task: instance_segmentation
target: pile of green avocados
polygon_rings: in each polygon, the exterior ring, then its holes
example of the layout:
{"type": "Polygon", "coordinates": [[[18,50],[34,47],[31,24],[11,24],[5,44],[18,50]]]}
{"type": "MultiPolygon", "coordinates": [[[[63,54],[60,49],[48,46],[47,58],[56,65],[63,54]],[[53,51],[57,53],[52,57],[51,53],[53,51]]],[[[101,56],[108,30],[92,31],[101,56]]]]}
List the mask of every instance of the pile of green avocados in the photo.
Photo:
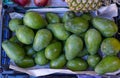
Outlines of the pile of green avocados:
{"type": "Polygon", "coordinates": [[[61,19],[57,14],[53,13],[46,13],[45,18],[42,17],[39,13],[35,12],[27,12],[23,18],[24,19],[19,19],[17,18],[10,20],[9,25],[9,29],[16,34],[13,37],[8,40],[2,42],[2,48],[3,48],[10,59],[14,60],[15,64],[20,67],[25,68],[32,67],[36,65],[40,65],[41,66],[50,63],[50,68],[56,69],[67,68],[73,71],[87,71],[88,68],[92,68],[95,72],[99,74],[103,74],[116,71],[120,69],[120,59],[117,55],[120,51],[120,41],[113,37],[118,31],[118,27],[115,23],[115,22],[104,18],[98,17],[93,17],[89,14],[82,14],[81,16],[77,16],[74,12],[69,11],[69,12],[64,13],[64,15],[61,19]],[[102,54],[101,56],[99,52],[100,50],[103,55],[102,54]]]}

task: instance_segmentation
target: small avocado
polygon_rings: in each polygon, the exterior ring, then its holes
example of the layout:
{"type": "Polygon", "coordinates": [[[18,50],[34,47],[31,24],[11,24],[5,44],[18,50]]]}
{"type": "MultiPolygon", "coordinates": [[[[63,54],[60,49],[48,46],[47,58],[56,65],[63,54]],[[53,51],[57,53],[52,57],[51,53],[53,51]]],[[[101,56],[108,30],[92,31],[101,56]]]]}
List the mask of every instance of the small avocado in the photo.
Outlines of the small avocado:
{"type": "Polygon", "coordinates": [[[53,60],[51,60],[50,65],[51,68],[59,69],[64,67],[66,63],[67,62],[64,54],[63,54],[57,58],[53,60]]]}
{"type": "Polygon", "coordinates": [[[13,18],[15,19],[10,20],[9,25],[9,29],[14,32],[17,30],[19,30],[17,29],[23,25],[23,23],[22,19],[17,18],[13,18]]]}
{"type": "Polygon", "coordinates": [[[59,57],[62,51],[62,46],[61,42],[57,42],[50,44],[46,47],[45,51],[45,55],[47,59],[52,60],[53,60],[59,57]]]}
{"type": "Polygon", "coordinates": [[[100,56],[96,54],[97,55],[89,55],[87,59],[87,61],[90,67],[94,68],[99,62],[100,62],[101,58],[100,56]]]}
{"type": "Polygon", "coordinates": [[[15,61],[15,64],[20,67],[25,68],[27,68],[35,66],[34,60],[33,59],[29,57],[25,57],[24,59],[19,61],[15,61]]]}
{"type": "Polygon", "coordinates": [[[49,13],[51,12],[47,13],[46,14],[46,18],[49,24],[58,23],[60,23],[60,18],[57,14],[53,13],[49,13]]]}
{"type": "Polygon", "coordinates": [[[68,61],[67,64],[67,68],[74,71],[82,71],[87,69],[88,67],[88,66],[87,62],[80,58],[75,58],[73,59],[68,61]]]}
{"type": "Polygon", "coordinates": [[[42,51],[38,51],[35,57],[35,60],[36,64],[41,65],[41,66],[46,64],[50,61],[45,57],[45,51],[43,49],[42,51]]]}

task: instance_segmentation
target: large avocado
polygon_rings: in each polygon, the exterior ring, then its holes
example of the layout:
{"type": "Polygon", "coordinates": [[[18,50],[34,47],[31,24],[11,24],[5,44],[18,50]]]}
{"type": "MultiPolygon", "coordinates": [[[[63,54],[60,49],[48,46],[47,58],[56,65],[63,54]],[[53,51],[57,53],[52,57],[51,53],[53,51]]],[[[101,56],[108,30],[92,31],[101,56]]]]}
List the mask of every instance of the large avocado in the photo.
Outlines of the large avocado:
{"type": "Polygon", "coordinates": [[[25,26],[20,27],[16,32],[16,35],[19,41],[25,44],[32,44],[34,39],[34,34],[33,30],[25,26]]]}
{"type": "Polygon", "coordinates": [[[41,30],[37,30],[39,31],[37,32],[35,37],[34,40],[33,44],[33,48],[35,51],[39,51],[43,49],[48,46],[49,42],[50,43],[52,39],[52,34],[49,30],[45,29],[39,29],[41,30]]]}
{"type": "Polygon", "coordinates": [[[53,33],[56,38],[60,40],[65,40],[69,37],[70,33],[67,31],[65,29],[64,25],[61,23],[57,23],[55,24],[50,24],[48,25],[48,29],[50,29],[53,33]]]}
{"type": "Polygon", "coordinates": [[[65,45],[65,55],[67,60],[70,60],[76,57],[83,48],[83,42],[81,38],[75,35],[72,35],[66,40],[65,45]]]}
{"type": "Polygon", "coordinates": [[[120,59],[118,57],[114,56],[109,56],[105,57],[101,60],[99,64],[97,64],[97,66],[95,68],[95,72],[99,74],[103,74],[107,73],[114,72],[120,69],[120,59]]]}
{"type": "Polygon", "coordinates": [[[19,61],[17,60],[22,60],[24,58],[25,54],[24,49],[16,43],[6,40],[7,41],[3,41],[2,43],[2,47],[6,53],[9,58],[16,61],[16,60],[19,61]]]}
{"type": "Polygon", "coordinates": [[[101,45],[101,51],[106,55],[117,55],[118,52],[119,54],[120,48],[120,41],[115,38],[107,38],[105,39],[104,39],[101,45]]]}
{"type": "Polygon", "coordinates": [[[93,55],[97,53],[100,46],[100,44],[102,40],[101,34],[99,33],[100,32],[95,29],[90,29],[86,32],[85,37],[85,42],[88,52],[93,55]]]}
{"type": "Polygon", "coordinates": [[[88,21],[84,19],[79,17],[74,17],[76,18],[71,19],[66,22],[65,21],[65,26],[66,30],[76,34],[79,34],[84,32],[88,29],[89,25],[88,21]]]}
{"type": "Polygon", "coordinates": [[[98,17],[94,17],[96,18],[93,18],[92,22],[94,27],[100,31],[104,37],[110,37],[114,35],[118,32],[118,27],[115,23],[115,22],[104,18],[98,17]]]}
{"type": "Polygon", "coordinates": [[[39,13],[35,12],[27,12],[24,17],[23,20],[25,25],[33,29],[37,29],[45,27],[47,24],[46,20],[43,18],[42,17],[39,13]]]}

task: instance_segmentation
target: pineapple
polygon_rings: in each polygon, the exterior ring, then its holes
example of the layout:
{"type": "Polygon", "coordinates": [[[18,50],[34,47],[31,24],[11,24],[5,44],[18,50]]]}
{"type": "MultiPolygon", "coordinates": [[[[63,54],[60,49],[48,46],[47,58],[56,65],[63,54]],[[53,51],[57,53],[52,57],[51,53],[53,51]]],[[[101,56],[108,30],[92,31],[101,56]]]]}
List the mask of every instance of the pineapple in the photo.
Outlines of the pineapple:
{"type": "Polygon", "coordinates": [[[109,5],[111,0],[65,0],[68,4],[69,8],[73,11],[77,12],[82,11],[86,12],[91,10],[95,10],[99,8],[103,5],[109,5]]]}

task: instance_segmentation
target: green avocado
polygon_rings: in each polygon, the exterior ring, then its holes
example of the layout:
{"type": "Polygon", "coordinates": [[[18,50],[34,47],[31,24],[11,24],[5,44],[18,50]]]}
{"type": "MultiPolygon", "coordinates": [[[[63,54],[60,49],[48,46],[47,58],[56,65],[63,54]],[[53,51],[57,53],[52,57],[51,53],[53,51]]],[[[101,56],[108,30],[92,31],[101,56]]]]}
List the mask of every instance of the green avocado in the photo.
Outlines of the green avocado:
{"type": "Polygon", "coordinates": [[[16,35],[19,41],[23,43],[24,44],[32,44],[34,39],[34,34],[33,30],[25,26],[20,27],[16,32],[16,35]]]}
{"type": "Polygon", "coordinates": [[[85,42],[88,52],[92,55],[96,54],[97,53],[101,43],[102,39],[101,34],[99,33],[100,32],[95,29],[90,29],[86,32],[85,37],[85,42]]]}
{"type": "Polygon", "coordinates": [[[104,37],[111,37],[117,33],[118,31],[118,27],[115,23],[115,22],[108,19],[103,18],[99,17],[94,17],[96,18],[93,18],[92,22],[94,27],[100,31],[104,37]]]}
{"type": "Polygon", "coordinates": [[[81,18],[86,19],[84,20],[91,21],[92,19],[92,18],[91,14],[87,13],[83,14],[82,14],[81,18]]]}
{"type": "Polygon", "coordinates": [[[19,61],[15,61],[15,64],[20,67],[25,68],[27,68],[35,66],[34,60],[33,59],[29,57],[25,57],[24,59],[19,61]]]}
{"type": "Polygon", "coordinates": [[[35,37],[34,40],[33,44],[33,48],[35,51],[39,51],[43,49],[48,46],[49,42],[50,43],[52,39],[52,34],[49,30],[45,29],[39,29],[41,30],[37,30],[39,31],[37,32],[35,37]]]}
{"type": "Polygon", "coordinates": [[[47,46],[47,48],[45,50],[45,55],[47,59],[52,60],[53,60],[60,56],[60,55],[62,51],[62,44],[60,42],[57,42],[53,43],[47,46]]]}
{"type": "Polygon", "coordinates": [[[89,54],[86,48],[85,47],[82,51],[81,50],[77,56],[79,57],[82,57],[89,54]]]}
{"type": "Polygon", "coordinates": [[[39,13],[35,12],[27,12],[24,17],[23,20],[25,25],[33,29],[37,29],[42,28],[48,25],[47,24],[47,23],[45,19],[43,18],[42,17],[39,13]]]}
{"type": "Polygon", "coordinates": [[[60,18],[57,14],[53,13],[49,13],[51,12],[47,13],[46,14],[46,18],[49,24],[56,23],[60,23],[60,18]]]}
{"type": "Polygon", "coordinates": [[[16,61],[21,60],[24,58],[25,54],[24,49],[16,43],[6,40],[7,41],[3,41],[2,43],[2,47],[6,53],[9,58],[13,60],[18,60],[16,61]]]}
{"type": "Polygon", "coordinates": [[[115,38],[108,38],[104,39],[101,45],[101,51],[106,55],[117,55],[119,53],[120,49],[120,41],[115,38]]]}
{"type": "Polygon", "coordinates": [[[76,17],[75,13],[72,11],[68,11],[64,13],[62,20],[64,23],[68,21],[68,20],[73,18],[76,17]]]}
{"type": "Polygon", "coordinates": [[[43,49],[42,51],[38,51],[36,55],[35,60],[36,64],[41,65],[41,66],[46,64],[50,61],[45,57],[45,51],[43,49]]]}
{"type": "Polygon", "coordinates": [[[95,72],[99,74],[103,74],[107,73],[114,72],[120,69],[120,59],[116,56],[107,56],[103,58],[100,62],[100,64],[99,62],[95,68],[95,72]]]}
{"type": "Polygon", "coordinates": [[[23,25],[23,23],[22,19],[16,18],[11,20],[10,19],[9,25],[9,29],[14,32],[17,30],[19,30],[17,29],[23,25]]]}
{"type": "Polygon", "coordinates": [[[25,45],[19,41],[16,36],[15,34],[14,36],[12,36],[9,40],[9,41],[14,42],[18,44],[23,47],[25,45]]]}
{"type": "Polygon", "coordinates": [[[87,59],[87,61],[90,67],[94,68],[100,61],[101,59],[102,58],[98,55],[89,55],[87,59]]]}
{"type": "Polygon", "coordinates": [[[66,22],[65,21],[65,26],[66,30],[71,32],[75,34],[79,34],[84,32],[88,29],[89,25],[88,21],[80,17],[76,17],[72,19],[71,19],[66,22]]]}
{"type": "Polygon", "coordinates": [[[36,52],[31,45],[27,46],[25,48],[27,56],[32,57],[33,57],[36,52]]]}
{"type": "Polygon", "coordinates": [[[80,58],[75,58],[73,59],[68,61],[67,64],[67,68],[73,71],[82,71],[87,69],[88,67],[88,66],[87,62],[80,58]]]}
{"type": "Polygon", "coordinates": [[[64,50],[65,48],[65,55],[67,60],[71,60],[77,56],[80,52],[81,50],[82,52],[83,46],[83,42],[81,38],[75,35],[72,35],[66,40],[64,50]]]}
{"type": "Polygon", "coordinates": [[[51,60],[50,65],[51,68],[59,69],[64,67],[66,63],[67,62],[64,54],[63,54],[57,58],[53,60],[51,60]]]}
{"type": "Polygon", "coordinates": [[[70,33],[69,32],[65,30],[64,24],[60,23],[55,23],[57,24],[49,24],[47,28],[51,30],[56,38],[60,40],[65,40],[69,37],[70,33]]]}

